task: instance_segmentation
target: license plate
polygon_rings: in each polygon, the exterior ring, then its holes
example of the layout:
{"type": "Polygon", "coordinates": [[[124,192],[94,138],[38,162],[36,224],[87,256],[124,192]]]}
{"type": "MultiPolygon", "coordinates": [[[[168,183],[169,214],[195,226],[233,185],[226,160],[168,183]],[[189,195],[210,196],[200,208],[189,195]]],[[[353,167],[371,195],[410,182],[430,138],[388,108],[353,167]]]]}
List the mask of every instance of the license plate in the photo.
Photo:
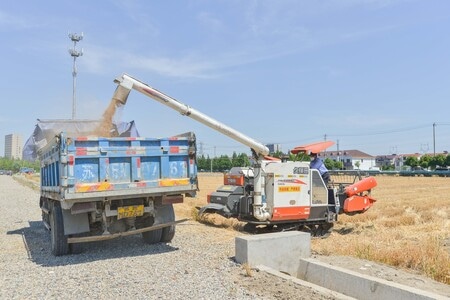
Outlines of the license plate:
{"type": "Polygon", "coordinates": [[[134,205],[136,206],[132,206],[118,207],[117,212],[117,219],[128,218],[132,217],[141,216],[144,214],[144,205],[134,205]]]}

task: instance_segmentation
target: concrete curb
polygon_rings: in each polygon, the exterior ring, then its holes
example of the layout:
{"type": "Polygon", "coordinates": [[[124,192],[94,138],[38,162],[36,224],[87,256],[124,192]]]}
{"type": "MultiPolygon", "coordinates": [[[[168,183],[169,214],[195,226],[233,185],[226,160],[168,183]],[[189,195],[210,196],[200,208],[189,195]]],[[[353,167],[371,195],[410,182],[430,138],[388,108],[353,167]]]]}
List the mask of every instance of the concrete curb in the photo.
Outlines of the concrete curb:
{"type": "Polygon", "coordinates": [[[306,281],[343,294],[360,299],[374,300],[383,299],[410,300],[444,300],[449,298],[442,295],[436,294],[382,279],[362,274],[325,263],[316,260],[311,258],[301,258],[300,265],[297,277],[306,281]]]}
{"type": "Polygon", "coordinates": [[[306,232],[287,232],[273,233],[251,236],[237,237],[235,241],[236,261],[240,263],[247,263],[252,267],[258,266],[259,269],[295,282],[339,299],[354,299],[375,300],[384,299],[407,300],[450,300],[449,297],[367,275],[335,266],[310,258],[310,235],[306,232]]]}
{"type": "Polygon", "coordinates": [[[269,267],[263,265],[259,265],[255,267],[261,271],[262,271],[281,278],[292,281],[294,283],[306,287],[310,288],[325,296],[328,296],[338,300],[353,300],[357,298],[350,297],[332,290],[323,287],[303,280],[294,277],[280,272],[269,267]]]}
{"type": "Polygon", "coordinates": [[[247,263],[251,266],[264,265],[289,274],[296,277],[299,266],[299,258],[306,257],[310,257],[311,253],[310,246],[310,234],[304,232],[288,231],[286,232],[281,232],[247,236],[236,237],[235,242],[235,258],[238,263],[247,263]]]}

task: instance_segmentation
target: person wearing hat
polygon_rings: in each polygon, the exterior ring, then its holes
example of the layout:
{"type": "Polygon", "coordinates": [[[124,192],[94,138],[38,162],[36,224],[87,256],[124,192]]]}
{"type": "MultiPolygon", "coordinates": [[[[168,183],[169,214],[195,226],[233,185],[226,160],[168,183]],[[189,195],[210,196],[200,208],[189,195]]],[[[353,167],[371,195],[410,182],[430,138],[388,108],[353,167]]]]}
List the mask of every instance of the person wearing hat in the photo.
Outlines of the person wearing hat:
{"type": "Polygon", "coordinates": [[[311,152],[310,155],[311,160],[310,164],[310,168],[313,169],[317,169],[322,177],[323,181],[324,181],[325,185],[328,185],[330,178],[330,174],[329,176],[328,170],[324,164],[321,158],[318,157],[318,153],[315,153],[311,152]]]}

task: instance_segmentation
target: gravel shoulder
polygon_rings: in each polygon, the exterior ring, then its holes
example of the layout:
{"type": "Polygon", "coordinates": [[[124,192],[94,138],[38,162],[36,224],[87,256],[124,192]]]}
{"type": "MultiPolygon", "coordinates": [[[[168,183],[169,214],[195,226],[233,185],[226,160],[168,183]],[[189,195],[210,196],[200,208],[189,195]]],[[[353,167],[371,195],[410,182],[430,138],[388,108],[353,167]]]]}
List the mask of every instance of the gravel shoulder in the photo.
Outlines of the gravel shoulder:
{"type": "MultiPolygon", "coordinates": [[[[39,192],[20,184],[10,176],[0,176],[0,204],[4,212],[0,227],[1,232],[0,239],[0,299],[44,299],[53,298],[76,299],[94,298],[99,299],[284,299],[337,299],[331,294],[317,291],[305,286],[297,284],[292,280],[275,276],[255,269],[250,270],[234,262],[234,237],[243,234],[235,231],[208,226],[191,221],[177,225],[175,239],[169,244],[148,245],[143,243],[139,235],[124,237],[112,240],[84,244],[84,250],[81,254],[55,257],[50,252],[50,234],[42,224],[39,206],[39,192]]],[[[437,283],[422,277],[369,262],[346,257],[325,257],[315,256],[317,259],[360,272],[367,272],[372,275],[419,288],[450,295],[449,286],[437,283]]]]}

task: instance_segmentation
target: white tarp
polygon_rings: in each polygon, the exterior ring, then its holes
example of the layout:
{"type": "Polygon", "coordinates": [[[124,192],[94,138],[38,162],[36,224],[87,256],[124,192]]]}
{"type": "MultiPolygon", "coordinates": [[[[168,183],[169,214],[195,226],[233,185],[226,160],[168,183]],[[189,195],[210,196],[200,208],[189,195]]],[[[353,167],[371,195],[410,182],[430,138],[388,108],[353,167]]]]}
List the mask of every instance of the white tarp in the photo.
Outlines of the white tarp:
{"type": "MultiPolygon", "coordinates": [[[[59,133],[64,132],[69,135],[80,136],[85,136],[92,135],[101,125],[102,120],[41,120],[39,118],[33,133],[28,139],[23,148],[23,160],[34,161],[37,159],[37,150],[44,146],[59,133]]],[[[113,124],[113,128],[110,136],[131,137],[138,137],[139,134],[135,125],[134,120],[130,122],[122,122],[119,124],[113,124]]]]}

